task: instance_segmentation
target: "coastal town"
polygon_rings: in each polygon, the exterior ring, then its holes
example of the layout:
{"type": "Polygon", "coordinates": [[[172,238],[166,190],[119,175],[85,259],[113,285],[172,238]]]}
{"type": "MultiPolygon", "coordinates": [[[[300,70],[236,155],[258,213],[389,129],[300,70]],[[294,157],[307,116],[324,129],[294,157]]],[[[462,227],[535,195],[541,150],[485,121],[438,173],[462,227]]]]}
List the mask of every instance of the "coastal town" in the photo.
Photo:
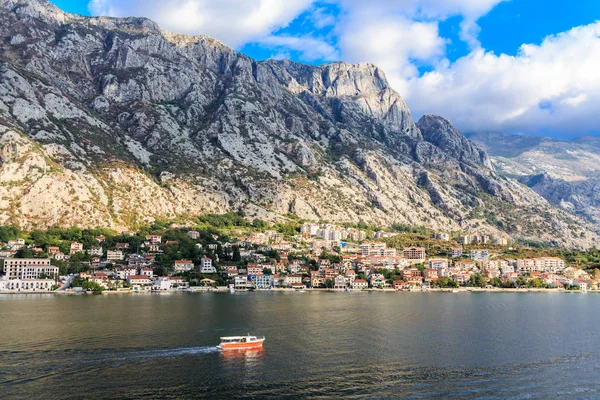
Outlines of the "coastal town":
{"type": "Polygon", "coordinates": [[[176,226],[164,230],[165,234],[124,232],[117,235],[86,235],[86,242],[61,240],[57,246],[39,233],[26,239],[20,237],[0,244],[3,274],[0,278],[0,292],[16,293],[37,292],[78,293],[139,293],[167,291],[188,291],[315,290],[356,291],[371,290],[416,291],[472,288],[496,290],[513,289],[598,290],[598,280],[584,269],[572,266],[558,256],[544,256],[516,258],[510,256],[511,248],[506,239],[477,234],[435,232],[430,235],[429,250],[417,242],[403,248],[387,245],[403,233],[380,230],[369,231],[332,224],[303,223],[292,229],[231,229],[226,235],[176,226]]]}

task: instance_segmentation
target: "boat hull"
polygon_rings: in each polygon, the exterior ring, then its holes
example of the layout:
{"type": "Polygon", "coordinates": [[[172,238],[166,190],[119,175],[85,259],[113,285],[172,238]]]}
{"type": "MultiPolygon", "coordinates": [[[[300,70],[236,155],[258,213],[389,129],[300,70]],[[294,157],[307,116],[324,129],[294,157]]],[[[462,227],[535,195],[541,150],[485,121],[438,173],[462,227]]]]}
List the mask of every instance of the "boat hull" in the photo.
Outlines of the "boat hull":
{"type": "Polygon", "coordinates": [[[228,350],[243,350],[248,349],[261,348],[263,345],[264,339],[263,339],[252,342],[236,343],[222,343],[218,346],[217,347],[223,351],[228,350]]]}

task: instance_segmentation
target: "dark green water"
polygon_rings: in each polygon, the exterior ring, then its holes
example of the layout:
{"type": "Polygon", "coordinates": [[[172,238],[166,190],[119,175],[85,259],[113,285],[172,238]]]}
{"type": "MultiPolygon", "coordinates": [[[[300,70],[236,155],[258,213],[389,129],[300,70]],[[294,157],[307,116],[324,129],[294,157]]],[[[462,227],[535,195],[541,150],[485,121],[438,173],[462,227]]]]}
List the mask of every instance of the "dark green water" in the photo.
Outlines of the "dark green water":
{"type": "Polygon", "coordinates": [[[79,398],[114,399],[249,398],[331,397],[386,398],[600,398],[600,317],[600,296],[591,294],[469,293],[240,293],[232,294],[196,294],[84,296],[0,295],[0,399],[62,399],[79,398]],[[248,333],[267,336],[263,351],[227,354],[215,350],[221,336],[248,333]]]}

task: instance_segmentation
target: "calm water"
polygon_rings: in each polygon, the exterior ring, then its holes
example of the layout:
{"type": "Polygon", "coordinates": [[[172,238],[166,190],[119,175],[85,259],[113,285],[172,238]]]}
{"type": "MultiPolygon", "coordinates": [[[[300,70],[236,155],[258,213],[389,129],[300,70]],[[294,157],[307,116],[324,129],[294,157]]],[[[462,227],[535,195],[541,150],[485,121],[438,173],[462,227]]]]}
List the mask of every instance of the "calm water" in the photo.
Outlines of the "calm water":
{"type": "Polygon", "coordinates": [[[250,397],[283,398],[301,396],[374,398],[393,397],[416,398],[600,398],[600,318],[600,296],[591,294],[473,293],[240,293],[224,294],[122,295],[106,296],[48,296],[34,295],[0,296],[0,398],[64,399],[71,398],[107,398],[122,399],[145,398],[229,398],[250,397]],[[267,336],[263,351],[229,354],[215,350],[220,336],[248,333],[267,336]]]}

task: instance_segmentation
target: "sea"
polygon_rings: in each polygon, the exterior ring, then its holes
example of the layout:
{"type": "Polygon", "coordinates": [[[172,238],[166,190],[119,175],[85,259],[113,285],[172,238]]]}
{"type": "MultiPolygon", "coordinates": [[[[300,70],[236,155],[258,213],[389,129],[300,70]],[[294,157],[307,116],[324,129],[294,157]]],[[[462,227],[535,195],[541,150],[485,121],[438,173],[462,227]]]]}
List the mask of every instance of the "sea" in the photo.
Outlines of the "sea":
{"type": "Polygon", "coordinates": [[[172,293],[137,295],[0,295],[0,399],[155,399],[314,398],[501,399],[600,398],[600,296],[593,293],[423,293],[361,292],[303,292],[172,293]],[[262,350],[223,352],[215,348],[222,336],[249,334],[267,337],[262,350]]]}

